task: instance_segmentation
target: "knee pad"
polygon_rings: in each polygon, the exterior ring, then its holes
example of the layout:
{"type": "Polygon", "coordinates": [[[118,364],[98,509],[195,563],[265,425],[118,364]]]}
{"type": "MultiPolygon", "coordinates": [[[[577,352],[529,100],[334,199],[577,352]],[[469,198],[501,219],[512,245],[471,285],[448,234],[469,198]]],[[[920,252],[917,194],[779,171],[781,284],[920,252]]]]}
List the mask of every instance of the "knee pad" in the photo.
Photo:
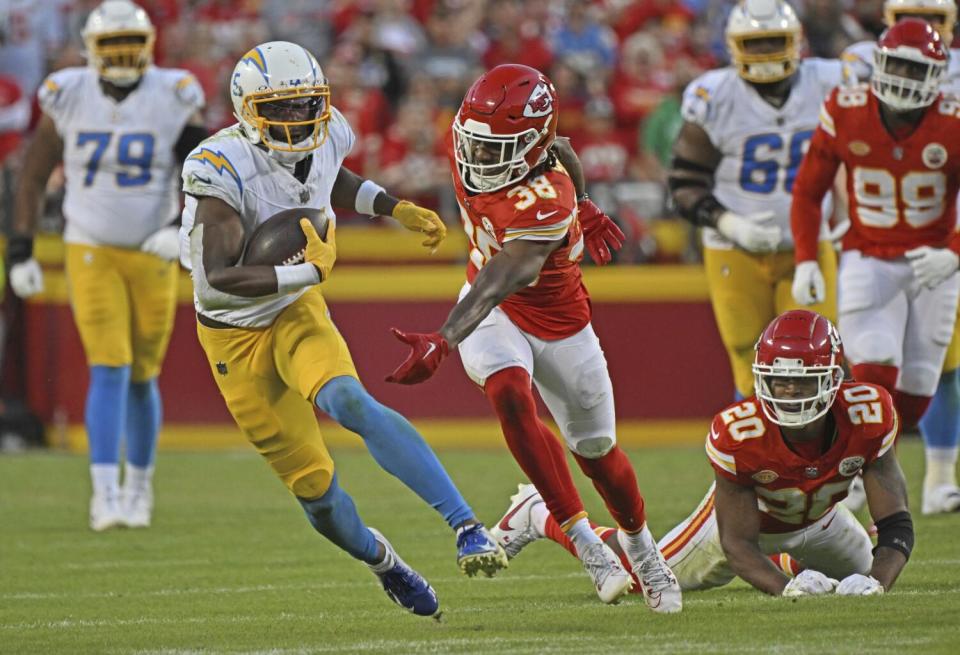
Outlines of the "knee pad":
{"type": "Polygon", "coordinates": [[[592,459],[599,459],[611,451],[616,444],[615,438],[607,436],[596,436],[578,439],[571,439],[570,447],[573,452],[585,458],[592,459]]]}

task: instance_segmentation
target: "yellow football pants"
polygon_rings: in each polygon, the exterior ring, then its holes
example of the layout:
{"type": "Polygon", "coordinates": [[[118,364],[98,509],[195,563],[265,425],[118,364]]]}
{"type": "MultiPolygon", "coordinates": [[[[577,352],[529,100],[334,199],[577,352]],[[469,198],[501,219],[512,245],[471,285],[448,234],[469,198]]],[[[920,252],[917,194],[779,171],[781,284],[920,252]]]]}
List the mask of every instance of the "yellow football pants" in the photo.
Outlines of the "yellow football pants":
{"type": "Polygon", "coordinates": [[[131,366],[131,381],[140,382],[157,377],[171,336],[176,306],[178,264],[140,251],[103,246],[67,244],[65,264],[69,294],[74,318],[90,366],[131,366]]]}
{"type": "Polygon", "coordinates": [[[721,338],[730,359],[735,385],[738,392],[745,397],[753,394],[752,365],[754,361],[754,346],[765,326],[780,314],[791,309],[804,308],[818,312],[835,323],[836,319],[837,256],[830,242],[821,242],[819,246],[818,262],[826,282],[826,301],[805,308],[794,302],[791,290],[794,271],[793,251],[764,254],[755,254],[736,249],[727,250],[704,248],[704,259],[711,301],[721,338]]]}
{"type": "Polygon", "coordinates": [[[313,401],[320,388],[330,380],[340,376],[358,377],[347,346],[331,319],[319,288],[314,287],[283,311],[270,327],[262,329],[211,328],[198,323],[198,338],[207,356],[212,373],[229,410],[243,433],[294,495],[308,500],[322,496],[328,489],[334,473],[334,464],[321,435],[313,409],[313,401]]]}
{"type": "Polygon", "coordinates": [[[960,306],[958,306],[958,315],[952,339],[948,347],[942,370],[945,373],[955,370],[960,367],[960,306]]]}

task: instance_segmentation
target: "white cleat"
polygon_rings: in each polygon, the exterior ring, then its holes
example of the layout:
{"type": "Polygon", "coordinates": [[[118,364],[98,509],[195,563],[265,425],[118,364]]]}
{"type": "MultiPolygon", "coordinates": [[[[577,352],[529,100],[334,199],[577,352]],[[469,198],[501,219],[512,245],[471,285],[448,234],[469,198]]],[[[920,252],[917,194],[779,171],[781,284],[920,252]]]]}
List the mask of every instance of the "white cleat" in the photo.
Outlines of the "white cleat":
{"type": "Polygon", "coordinates": [[[137,492],[125,492],[123,497],[124,525],[130,528],[145,528],[150,526],[152,517],[153,503],[153,495],[151,490],[137,492]]]}
{"type": "Polygon", "coordinates": [[[861,510],[866,504],[867,499],[862,478],[859,474],[853,480],[849,488],[847,497],[840,501],[849,509],[854,512],[861,510]]]}
{"type": "Polygon", "coordinates": [[[633,585],[633,580],[630,574],[624,569],[615,553],[603,542],[589,545],[580,555],[581,562],[593,581],[598,595],[602,602],[609,604],[617,603],[620,598],[629,592],[633,585]]]}
{"type": "Polygon", "coordinates": [[[941,485],[928,490],[925,488],[923,492],[922,505],[922,514],[925,515],[960,512],[960,488],[953,485],[941,485]]]}
{"type": "Polygon", "coordinates": [[[119,495],[96,495],[91,496],[89,516],[89,523],[90,527],[93,531],[100,532],[116,527],[125,526],[125,518],[119,495]]]}
{"type": "Polygon", "coordinates": [[[641,589],[647,606],[652,610],[659,613],[676,613],[682,611],[682,593],[681,588],[674,574],[658,549],[655,553],[634,567],[633,571],[640,582],[641,589]]]}
{"type": "Polygon", "coordinates": [[[533,506],[545,502],[533,484],[519,484],[517,493],[511,496],[511,503],[507,511],[497,524],[489,531],[502,547],[510,560],[518,555],[525,546],[541,538],[533,525],[531,517],[531,510],[533,506]]]}

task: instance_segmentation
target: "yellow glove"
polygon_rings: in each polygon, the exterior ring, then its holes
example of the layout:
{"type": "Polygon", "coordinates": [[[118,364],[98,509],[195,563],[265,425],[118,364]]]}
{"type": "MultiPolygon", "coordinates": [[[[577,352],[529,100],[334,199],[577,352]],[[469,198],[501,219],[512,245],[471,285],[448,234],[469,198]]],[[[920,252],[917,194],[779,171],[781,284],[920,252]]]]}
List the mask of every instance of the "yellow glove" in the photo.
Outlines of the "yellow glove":
{"type": "Polygon", "coordinates": [[[427,239],[423,241],[422,245],[435,252],[439,244],[446,237],[446,227],[437,214],[431,210],[420,207],[408,201],[401,201],[393,208],[392,217],[409,230],[413,231],[422,232],[427,235],[427,239]]]}
{"type": "Polygon", "coordinates": [[[309,219],[303,217],[299,223],[306,238],[307,243],[304,255],[305,262],[313,264],[320,273],[321,281],[327,281],[336,259],[335,223],[331,221],[327,230],[326,241],[321,239],[309,219]]]}

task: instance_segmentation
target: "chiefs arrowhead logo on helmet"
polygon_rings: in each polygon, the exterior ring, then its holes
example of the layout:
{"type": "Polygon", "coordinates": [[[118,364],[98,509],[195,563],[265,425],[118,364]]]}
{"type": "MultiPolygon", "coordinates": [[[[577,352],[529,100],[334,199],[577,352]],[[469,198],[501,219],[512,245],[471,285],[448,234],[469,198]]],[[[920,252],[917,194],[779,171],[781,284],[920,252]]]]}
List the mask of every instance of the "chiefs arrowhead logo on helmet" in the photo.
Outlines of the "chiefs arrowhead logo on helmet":
{"type": "Polygon", "coordinates": [[[524,109],[523,116],[533,118],[549,115],[553,110],[552,94],[546,84],[541,82],[534,89],[524,109]]]}

